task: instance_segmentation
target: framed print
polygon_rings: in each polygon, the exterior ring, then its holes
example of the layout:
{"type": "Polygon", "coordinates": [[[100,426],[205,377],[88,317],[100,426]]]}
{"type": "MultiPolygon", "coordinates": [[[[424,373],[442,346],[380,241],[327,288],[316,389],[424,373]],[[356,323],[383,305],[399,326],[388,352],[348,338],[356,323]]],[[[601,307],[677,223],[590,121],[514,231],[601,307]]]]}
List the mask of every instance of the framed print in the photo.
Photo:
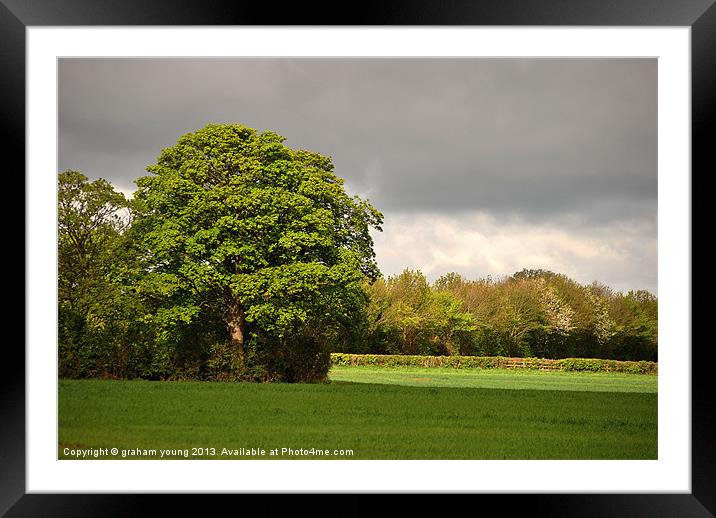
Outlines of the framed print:
{"type": "Polygon", "coordinates": [[[498,500],[519,496],[517,505],[564,515],[713,515],[714,456],[707,351],[692,340],[691,184],[708,162],[706,131],[713,125],[715,8],[707,1],[682,8],[642,0],[600,10],[587,2],[549,2],[535,10],[495,4],[414,7],[390,2],[355,20],[312,20],[288,10],[273,20],[259,7],[239,12],[227,4],[210,12],[198,4],[90,8],[89,3],[39,4],[5,1],[0,7],[3,40],[3,109],[9,150],[25,149],[26,229],[26,350],[4,380],[1,510],[11,516],[131,510],[143,493],[321,493],[352,493],[355,504],[375,493],[465,493],[498,500]],[[103,231],[64,250],[57,240],[79,231],[95,197],[103,231]],[[220,415],[226,429],[245,426],[264,435],[207,432],[206,414],[220,415]],[[234,381],[273,381],[256,393],[222,394],[234,381]],[[427,364],[408,361],[461,366],[461,381],[448,380],[427,364]],[[397,407],[391,428],[379,428],[382,405],[397,407]],[[85,245],[100,242],[109,247],[91,253],[111,266],[92,266],[85,245]],[[228,209],[247,215],[247,227],[215,214],[228,209]],[[249,249],[247,236],[274,235],[277,241],[249,249]],[[531,367],[545,386],[524,393],[531,367]],[[469,306],[470,292],[501,306],[469,306]],[[656,289],[661,299],[657,378],[656,289]],[[330,427],[324,410],[332,404],[341,424],[330,427]],[[531,439],[513,426],[538,422],[531,439]],[[470,362],[481,371],[503,378],[471,377],[470,362]],[[603,388],[579,390],[589,375],[603,388]],[[145,434],[155,418],[165,424],[160,432],[145,434]],[[398,369],[389,383],[379,362],[398,369]],[[75,325],[77,306],[94,308],[75,325]],[[480,414],[464,402],[479,393],[480,414]],[[117,244],[131,225],[131,247],[117,244]],[[198,395],[204,382],[214,388],[210,398],[198,395]],[[360,306],[365,322],[348,317],[360,306]],[[118,332],[126,345],[109,347],[118,332]],[[57,308],[69,285],[68,305],[57,308]],[[450,171],[480,170],[471,177],[450,171]]]}

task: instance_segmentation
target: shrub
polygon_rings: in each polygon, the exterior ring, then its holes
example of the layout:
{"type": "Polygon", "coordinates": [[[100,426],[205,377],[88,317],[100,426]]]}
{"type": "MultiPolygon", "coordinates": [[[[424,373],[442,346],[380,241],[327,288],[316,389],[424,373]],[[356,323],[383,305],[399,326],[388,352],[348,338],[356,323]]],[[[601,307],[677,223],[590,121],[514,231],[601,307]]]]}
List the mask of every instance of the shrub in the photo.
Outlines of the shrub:
{"type": "Polygon", "coordinates": [[[635,362],[584,358],[568,358],[557,360],[538,358],[510,358],[499,356],[434,356],[331,353],[330,358],[331,364],[339,366],[371,366],[394,367],[400,366],[478,369],[489,369],[515,367],[536,370],[545,369],[578,372],[619,372],[637,374],[657,374],[658,364],[654,362],[644,361],[635,362]],[[514,360],[520,360],[516,364],[514,360]]]}
{"type": "Polygon", "coordinates": [[[207,369],[207,376],[209,380],[218,381],[237,381],[241,379],[243,366],[240,358],[235,349],[231,347],[229,343],[225,341],[216,343],[211,345],[209,351],[209,356],[206,363],[207,369]]]}

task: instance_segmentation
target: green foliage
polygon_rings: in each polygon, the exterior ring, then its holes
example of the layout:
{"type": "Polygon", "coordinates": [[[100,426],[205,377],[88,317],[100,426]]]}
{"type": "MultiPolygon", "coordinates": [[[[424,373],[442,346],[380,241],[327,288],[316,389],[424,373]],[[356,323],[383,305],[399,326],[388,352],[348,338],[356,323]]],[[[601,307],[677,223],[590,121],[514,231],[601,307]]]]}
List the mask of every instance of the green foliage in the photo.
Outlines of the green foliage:
{"type": "Polygon", "coordinates": [[[141,326],[130,318],[139,310],[140,302],[119,282],[125,239],[124,232],[128,224],[128,203],[122,194],[114,190],[110,183],[102,179],[91,182],[81,173],[69,170],[58,174],[58,301],[59,373],[61,377],[123,377],[129,374],[139,374],[145,353],[144,346],[147,337],[141,326]]]}
{"type": "Polygon", "coordinates": [[[570,371],[582,371],[597,372],[603,369],[603,363],[599,360],[595,359],[577,358],[564,359],[560,360],[560,364],[563,370],[570,371]]]}
{"type": "Polygon", "coordinates": [[[453,356],[382,355],[364,354],[331,353],[331,359],[332,365],[343,366],[369,366],[392,367],[406,366],[415,367],[437,367],[461,369],[498,369],[515,368],[533,370],[552,370],[582,372],[612,372],[636,374],[657,374],[658,364],[654,362],[642,361],[636,362],[581,358],[569,358],[556,360],[540,358],[525,358],[515,362],[515,358],[499,357],[453,356]]]}
{"type": "Polygon", "coordinates": [[[329,343],[332,341],[330,335],[322,335],[305,327],[288,337],[283,337],[276,340],[272,337],[260,337],[254,340],[251,345],[255,360],[248,364],[260,374],[254,377],[253,381],[308,382],[322,382],[326,380],[330,365],[329,343]]]}
{"type": "Polygon", "coordinates": [[[234,358],[249,375],[261,366],[265,371],[260,375],[269,380],[310,381],[325,378],[328,367],[326,337],[335,337],[350,327],[353,314],[365,304],[363,281],[378,277],[369,228],[379,228],[383,216],[367,202],[344,193],[343,180],[334,175],[331,160],[314,152],[292,150],[283,145],[283,138],[271,132],[259,133],[243,125],[212,125],[181,137],[175,146],[163,150],[156,164],[147,169],[154,175],[138,179],[133,230],[144,272],[138,282],[144,296],[157,302],[156,325],[167,334],[197,322],[208,320],[224,325],[224,339],[235,349],[234,358]]]}
{"type": "Polygon", "coordinates": [[[471,281],[453,272],[438,278],[431,287],[420,271],[406,270],[397,276],[378,280],[367,288],[370,301],[364,327],[369,340],[361,342],[361,347],[340,347],[332,350],[343,352],[393,354],[494,356],[560,358],[575,357],[612,358],[622,360],[657,360],[657,298],[645,291],[616,294],[607,287],[596,283],[586,286],[581,285],[563,275],[543,270],[524,270],[501,280],[487,278],[471,281]]]}
{"type": "Polygon", "coordinates": [[[421,272],[407,269],[397,276],[379,279],[369,287],[370,304],[368,310],[369,325],[375,350],[388,353],[428,355],[433,354],[462,354],[470,342],[471,335],[476,329],[471,315],[463,310],[461,302],[448,291],[434,291],[429,285],[421,272]]]}
{"type": "MultiPolygon", "coordinates": [[[[207,362],[207,379],[215,381],[237,381],[241,380],[243,372],[242,360],[237,354],[235,349],[231,347],[228,342],[218,342],[210,346],[207,362]]],[[[260,377],[260,373],[254,371],[250,374],[260,377]]]]}

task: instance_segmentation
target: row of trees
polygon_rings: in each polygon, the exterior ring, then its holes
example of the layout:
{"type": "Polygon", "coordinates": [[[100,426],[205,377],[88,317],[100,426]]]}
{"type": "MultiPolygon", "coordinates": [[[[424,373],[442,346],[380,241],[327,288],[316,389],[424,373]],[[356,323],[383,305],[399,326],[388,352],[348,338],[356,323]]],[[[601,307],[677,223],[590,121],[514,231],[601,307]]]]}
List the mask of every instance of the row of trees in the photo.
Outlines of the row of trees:
{"type": "Polygon", "coordinates": [[[451,273],[430,285],[421,273],[409,270],[384,280],[375,263],[370,228],[380,229],[382,215],[366,201],[347,195],[327,156],[285,147],[281,136],[237,125],[212,125],[182,137],[175,146],[163,150],[150,175],[139,179],[134,197],[129,201],[106,180],[91,181],[77,170],[60,173],[58,195],[58,259],[59,373],[61,377],[173,378],[308,381],[325,379],[332,351],[422,354],[494,354],[554,357],[579,356],[632,359],[656,359],[656,299],[648,293],[615,294],[602,285],[582,286],[564,277],[547,272],[523,271],[508,279],[469,281],[451,273]]]}
{"type": "Polygon", "coordinates": [[[658,330],[656,297],[646,291],[615,292],[602,284],[582,285],[564,275],[542,270],[525,270],[499,280],[490,279],[468,280],[455,273],[444,275],[431,285],[420,271],[406,270],[399,275],[378,280],[367,287],[369,303],[365,310],[363,339],[346,343],[343,352],[438,355],[447,354],[551,358],[584,357],[626,360],[657,360],[658,330]]]}

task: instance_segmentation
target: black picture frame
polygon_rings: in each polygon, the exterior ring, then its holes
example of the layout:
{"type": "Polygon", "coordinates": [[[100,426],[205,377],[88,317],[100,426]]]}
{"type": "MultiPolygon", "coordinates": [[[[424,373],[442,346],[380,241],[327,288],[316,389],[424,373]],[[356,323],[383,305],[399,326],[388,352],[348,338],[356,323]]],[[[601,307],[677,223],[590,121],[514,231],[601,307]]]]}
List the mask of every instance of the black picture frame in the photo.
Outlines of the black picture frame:
{"type": "MultiPolygon", "coordinates": [[[[0,125],[5,156],[17,158],[16,167],[6,169],[6,179],[20,177],[13,171],[25,171],[25,30],[27,26],[146,25],[228,26],[235,25],[359,25],[646,26],[687,26],[691,28],[692,84],[692,194],[713,170],[710,135],[713,129],[716,99],[716,7],[713,0],[666,1],[660,0],[625,0],[614,2],[596,2],[592,0],[550,0],[426,1],[394,0],[356,5],[355,10],[332,9],[319,4],[287,3],[279,8],[269,3],[225,1],[113,0],[0,0],[0,125]]],[[[683,345],[692,349],[692,493],[686,494],[572,494],[472,495],[503,508],[509,500],[509,510],[556,516],[714,516],[716,512],[716,418],[712,396],[709,354],[712,344],[695,342],[683,345]]],[[[146,514],[159,495],[134,495],[25,494],[25,356],[14,340],[7,340],[5,346],[0,396],[0,513],[9,516],[130,516],[146,514]]],[[[342,503],[342,514],[367,514],[376,510],[375,495],[352,495],[342,503]]],[[[164,515],[186,510],[186,495],[162,495],[161,506],[164,515]]],[[[273,507],[281,502],[275,495],[212,495],[223,500],[241,498],[243,510],[248,498],[270,498],[273,507]]],[[[426,508],[422,497],[413,497],[401,505],[404,513],[426,508]]],[[[692,237],[701,224],[692,216],[692,237]]],[[[470,503],[468,507],[477,510],[489,508],[470,503]]],[[[693,307],[692,315],[698,315],[699,307],[693,307]]]]}

